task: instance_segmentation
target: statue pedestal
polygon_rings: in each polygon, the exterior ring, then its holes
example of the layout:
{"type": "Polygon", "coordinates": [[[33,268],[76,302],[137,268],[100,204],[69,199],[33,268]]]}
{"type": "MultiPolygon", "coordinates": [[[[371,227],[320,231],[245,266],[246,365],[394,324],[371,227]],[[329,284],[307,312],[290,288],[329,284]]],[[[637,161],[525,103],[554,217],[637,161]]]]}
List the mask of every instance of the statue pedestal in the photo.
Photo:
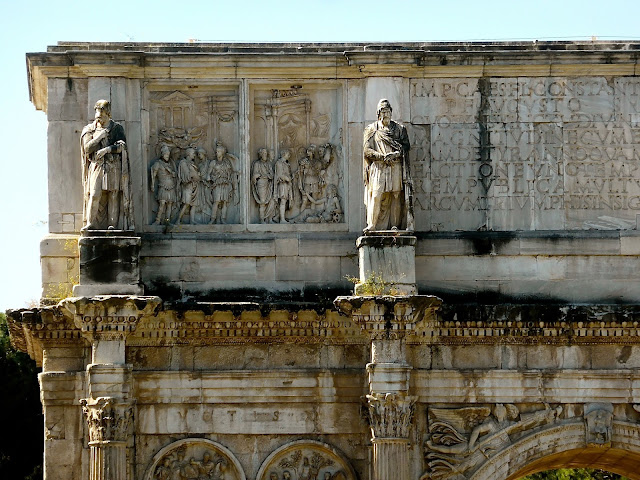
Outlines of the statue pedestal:
{"type": "Polygon", "coordinates": [[[402,232],[394,231],[380,231],[358,238],[356,244],[359,254],[359,276],[360,282],[355,286],[354,295],[392,295],[397,296],[417,294],[415,274],[415,253],[416,237],[402,232]]]}
{"type": "Polygon", "coordinates": [[[73,287],[73,295],[77,297],[103,295],[143,295],[143,289],[140,283],[140,275],[139,262],[141,241],[140,237],[130,236],[130,232],[98,231],[90,231],[79,240],[80,258],[80,284],[73,287]]]}

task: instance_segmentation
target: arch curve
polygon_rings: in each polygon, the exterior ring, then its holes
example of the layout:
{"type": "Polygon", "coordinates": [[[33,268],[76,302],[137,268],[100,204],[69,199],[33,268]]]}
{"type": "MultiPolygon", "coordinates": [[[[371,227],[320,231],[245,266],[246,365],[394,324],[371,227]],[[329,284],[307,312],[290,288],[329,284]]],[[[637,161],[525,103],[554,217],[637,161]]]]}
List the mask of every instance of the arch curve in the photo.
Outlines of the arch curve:
{"type": "Polygon", "coordinates": [[[298,440],[286,444],[273,451],[264,461],[260,467],[256,476],[256,480],[270,480],[275,477],[279,480],[304,480],[308,478],[316,478],[320,480],[358,480],[354,470],[344,455],[334,447],[328,444],[313,440],[298,440]]]}
{"type": "Polygon", "coordinates": [[[490,458],[471,474],[468,480],[493,480],[497,479],[514,480],[529,474],[549,469],[578,467],[591,468],[600,468],[626,476],[633,480],[640,480],[640,473],[637,467],[640,463],[640,425],[624,422],[613,421],[612,447],[603,448],[587,446],[584,421],[570,423],[558,424],[540,430],[517,441],[490,458]]]}
{"type": "Polygon", "coordinates": [[[230,450],[218,443],[204,438],[186,438],[171,443],[158,451],[153,457],[144,475],[144,480],[161,480],[165,478],[173,478],[173,474],[181,469],[195,469],[205,473],[219,472],[224,474],[224,478],[230,480],[246,480],[242,466],[230,450]]]}

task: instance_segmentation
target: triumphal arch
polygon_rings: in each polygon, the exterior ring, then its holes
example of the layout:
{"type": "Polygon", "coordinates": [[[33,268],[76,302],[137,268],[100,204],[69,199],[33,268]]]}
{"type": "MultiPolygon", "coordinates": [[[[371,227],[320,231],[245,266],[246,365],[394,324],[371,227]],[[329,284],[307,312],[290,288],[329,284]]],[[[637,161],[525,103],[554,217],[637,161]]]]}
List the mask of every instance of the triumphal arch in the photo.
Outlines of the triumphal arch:
{"type": "Polygon", "coordinates": [[[640,232],[640,44],[631,42],[535,42],[531,43],[292,44],[62,43],[26,56],[31,100],[48,117],[49,233],[41,242],[42,296],[40,307],[9,311],[12,343],[38,361],[45,427],[44,478],[78,480],[509,480],[552,467],[596,466],[640,480],[640,232]]]}

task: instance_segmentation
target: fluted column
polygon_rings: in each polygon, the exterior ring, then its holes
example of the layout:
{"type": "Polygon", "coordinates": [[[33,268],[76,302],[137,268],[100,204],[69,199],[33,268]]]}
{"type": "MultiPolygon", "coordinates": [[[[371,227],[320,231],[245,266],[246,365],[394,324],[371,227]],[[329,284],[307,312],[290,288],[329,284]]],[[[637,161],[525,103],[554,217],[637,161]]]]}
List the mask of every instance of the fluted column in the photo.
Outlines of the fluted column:
{"type": "Polygon", "coordinates": [[[94,297],[71,298],[62,302],[62,306],[73,315],[74,321],[84,337],[90,342],[92,349],[91,363],[87,367],[87,384],[89,396],[81,401],[89,435],[88,443],[90,450],[89,480],[132,480],[130,465],[134,445],[133,432],[134,400],[131,395],[132,377],[132,366],[126,363],[126,338],[134,331],[143,316],[154,314],[161,304],[159,297],[125,296],[99,296],[94,297]]]}
{"type": "Polygon", "coordinates": [[[371,431],[371,439],[373,447],[373,480],[409,480],[410,450],[410,433],[417,397],[409,395],[411,366],[407,363],[406,348],[406,336],[414,333],[416,324],[433,314],[442,302],[437,297],[414,295],[392,296],[363,296],[339,297],[333,302],[338,309],[347,314],[369,334],[371,341],[371,360],[366,367],[368,377],[369,393],[366,397],[367,403],[367,416],[371,431]]]}
{"type": "Polygon", "coordinates": [[[127,445],[129,437],[132,433],[133,404],[121,402],[112,397],[100,397],[96,399],[87,398],[81,401],[83,410],[88,427],[89,435],[90,459],[89,474],[89,480],[123,480],[129,478],[127,462],[127,445]]]}

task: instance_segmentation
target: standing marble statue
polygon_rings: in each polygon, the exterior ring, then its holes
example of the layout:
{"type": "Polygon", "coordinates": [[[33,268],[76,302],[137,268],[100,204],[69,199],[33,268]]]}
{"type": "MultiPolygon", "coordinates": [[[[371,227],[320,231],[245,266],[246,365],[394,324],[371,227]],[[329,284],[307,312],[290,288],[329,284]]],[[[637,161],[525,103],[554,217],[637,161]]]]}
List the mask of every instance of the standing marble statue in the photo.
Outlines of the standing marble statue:
{"type": "Polygon", "coordinates": [[[151,190],[155,193],[157,188],[156,198],[158,202],[158,209],[154,225],[158,225],[162,223],[170,223],[173,207],[177,200],[176,190],[177,182],[177,170],[175,164],[171,158],[171,148],[167,145],[161,146],[161,157],[151,166],[151,190]]]}
{"type": "Polygon", "coordinates": [[[253,162],[251,177],[252,190],[254,198],[259,207],[259,217],[261,223],[268,223],[270,220],[268,213],[268,207],[272,198],[273,192],[273,170],[268,158],[268,151],[264,148],[260,148],[258,152],[259,158],[253,162]]]}
{"type": "Polygon", "coordinates": [[[378,102],[377,111],[378,120],[365,128],[363,150],[363,171],[365,190],[364,202],[366,206],[367,224],[365,233],[372,231],[405,229],[413,231],[413,216],[411,200],[412,186],[410,177],[408,153],[410,146],[406,128],[391,119],[392,108],[389,100],[383,99],[378,102]]]}
{"type": "Polygon", "coordinates": [[[127,155],[125,134],[122,125],[111,120],[111,103],[106,100],[98,100],[95,105],[95,120],[83,128],[81,135],[81,147],[83,174],[84,200],[84,225],[81,231],[104,229],[134,230],[130,187],[129,164],[127,155]]]}

